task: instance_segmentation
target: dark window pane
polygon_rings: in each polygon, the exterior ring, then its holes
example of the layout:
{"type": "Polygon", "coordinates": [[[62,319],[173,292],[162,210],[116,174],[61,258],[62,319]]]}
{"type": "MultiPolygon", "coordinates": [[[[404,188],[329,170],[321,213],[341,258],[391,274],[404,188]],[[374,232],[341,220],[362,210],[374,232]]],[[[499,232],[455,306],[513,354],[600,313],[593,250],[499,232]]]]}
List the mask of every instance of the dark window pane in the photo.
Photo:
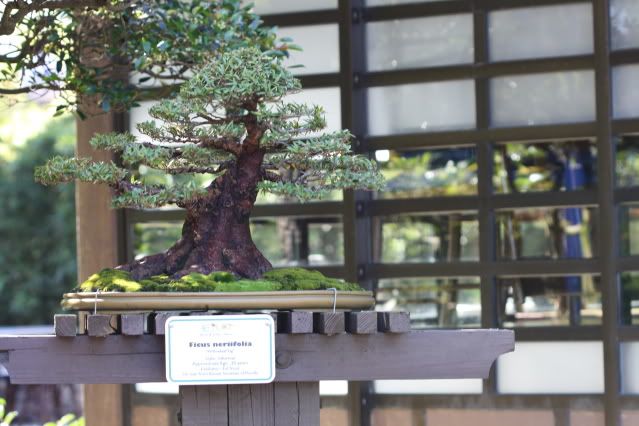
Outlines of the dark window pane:
{"type": "Polygon", "coordinates": [[[412,328],[451,327],[479,327],[481,322],[481,308],[479,278],[473,277],[464,277],[462,278],[408,278],[384,279],[379,281],[377,291],[377,308],[384,311],[410,311],[412,328]]]}
{"type": "Polygon", "coordinates": [[[386,180],[386,188],[377,194],[379,198],[404,198],[458,195],[475,195],[477,191],[477,167],[475,149],[471,148],[400,151],[379,150],[375,152],[375,157],[386,180]]]}
{"type": "Polygon", "coordinates": [[[252,219],[251,224],[251,234],[256,245],[274,266],[281,266],[341,264],[344,258],[343,245],[343,230],[342,223],[336,218],[322,218],[318,219],[304,218],[280,217],[264,219],[252,219]]]}
{"type": "Polygon", "coordinates": [[[629,325],[639,325],[639,271],[628,271],[620,274],[621,287],[622,291],[621,316],[623,323],[629,325]]]}
{"type": "Polygon", "coordinates": [[[529,277],[502,278],[497,280],[499,296],[499,313],[500,325],[507,327],[553,326],[586,325],[601,324],[602,311],[601,306],[600,280],[598,276],[590,275],[575,275],[575,276],[529,277]]]}
{"type": "Polygon", "coordinates": [[[445,215],[409,215],[373,218],[373,226],[374,256],[376,261],[388,263],[408,262],[473,261],[478,260],[478,226],[477,215],[473,213],[452,213],[445,215]]]}
{"type": "Polygon", "coordinates": [[[593,243],[594,237],[595,208],[571,207],[569,208],[532,208],[496,212],[497,234],[497,256],[501,259],[570,258],[591,258],[595,256],[593,243]]]}
{"type": "Polygon", "coordinates": [[[566,191],[593,188],[596,184],[596,149],[593,141],[584,140],[572,142],[543,142],[528,144],[507,143],[495,147],[494,158],[495,163],[493,184],[496,193],[510,193],[552,191],[566,191]]]}

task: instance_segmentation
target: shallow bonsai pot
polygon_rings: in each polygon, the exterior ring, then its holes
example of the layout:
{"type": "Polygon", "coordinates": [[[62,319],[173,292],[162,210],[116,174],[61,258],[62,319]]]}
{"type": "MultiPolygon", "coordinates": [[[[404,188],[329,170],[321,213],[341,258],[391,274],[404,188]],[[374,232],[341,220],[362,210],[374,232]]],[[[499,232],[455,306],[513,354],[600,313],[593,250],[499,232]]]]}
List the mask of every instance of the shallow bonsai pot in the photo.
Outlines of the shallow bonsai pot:
{"type": "Polygon", "coordinates": [[[65,310],[129,311],[208,310],[245,310],[278,309],[332,309],[335,305],[335,309],[366,309],[374,306],[374,300],[372,292],[364,291],[342,291],[320,290],[304,291],[293,291],[231,292],[88,292],[68,293],[64,294],[61,304],[65,310]]]}

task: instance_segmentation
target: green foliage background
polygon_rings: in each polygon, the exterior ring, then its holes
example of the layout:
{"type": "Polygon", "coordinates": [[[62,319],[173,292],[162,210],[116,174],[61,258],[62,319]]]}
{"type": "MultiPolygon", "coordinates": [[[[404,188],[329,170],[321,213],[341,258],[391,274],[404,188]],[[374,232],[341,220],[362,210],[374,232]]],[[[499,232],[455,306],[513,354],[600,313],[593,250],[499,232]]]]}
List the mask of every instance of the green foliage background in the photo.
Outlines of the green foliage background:
{"type": "Polygon", "coordinates": [[[76,258],[74,185],[66,185],[53,188],[43,187],[33,181],[33,168],[55,154],[72,155],[75,129],[73,118],[52,120],[46,131],[21,146],[13,148],[15,154],[9,159],[0,158],[0,304],[0,325],[46,324],[51,322],[52,315],[59,310],[60,295],[73,287],[76,282],[76,258]]]}

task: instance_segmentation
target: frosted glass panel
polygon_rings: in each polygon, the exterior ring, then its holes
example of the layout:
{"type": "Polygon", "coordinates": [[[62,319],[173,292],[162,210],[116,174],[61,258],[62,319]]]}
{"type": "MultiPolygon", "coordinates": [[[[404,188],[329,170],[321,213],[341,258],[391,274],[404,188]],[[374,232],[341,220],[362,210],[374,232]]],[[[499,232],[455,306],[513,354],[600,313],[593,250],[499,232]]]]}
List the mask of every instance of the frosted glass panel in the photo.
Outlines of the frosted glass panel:
{"type": "Polygon", "coordinates": [[[529,58],[585,54],[593,51],[592,5],[582,4],[514,9],[494,12],[489,14],[489,39],[491,60],[496,61],[529,58]]]}
{"type": "Polygon", "coordinates": [[[622,387],[623,393],[630,394],[639,394],[639,342],[626,342],[621,344],[621,367],[622,387]]]}
{"type": "Polygon", "coordinates": [[[616,118],[623,118],[639,116],[639,85],[639,65],[626,65],[613,68],[613,116],[616,118]]]}
{"type": "Polygon", "coordinates": [[[348,381],[344,380],[330,380],[326,381],[319,381],[319,391],[321,396],[341,396],[348,395],[348,381]]]}
{"type": "Polygon", "coordinates": [[[179,391],[179,385],[171,383],[136,383],[135,386],[135,391],[139,393],[162,394],[166,394],[168,395],[173,394],[177,395],[179,391]]]}
{"type": "Polygon", "coordinates": [[[499,357],[497,363],[497,383],[499,392],[509,394],[541,394],[545,393],[560,394],[572,393],[577,394],[590,394],[603,393],[604,389],[603,358],[603,346],[601,342],[593,341],[585,342],[527,342],[515,344],[515,351],[499,357]]]}
{"type": "Polygon", "coordinates": [[[141,101],[139,107],[132,108],[129,113],[129,131],[135,136],[139,138],[138,141],[151,141],[151,138],[145,135],[143,135],[137,130],[136,126],[140,123],[153,119],[149,114],[149,109],[159,101],[141,101]]]}
{"type": "Polygon", "coordinates": [[[474,82],[470,80],[451,81],[402,85],[398,86],[376,87],[368,90],[369,124],[369,135],[383,135],[397,133],[420,132],[475,128],[475,103],[474,82]]]}
{"type": "Polygon", "coordinates": [[[368,69],[372,71],[433,66],[463,63],[469,63],[473,61],[473,20],[471,14],[460,14],[426,18],[408,19],[368,23],[366,29],[367,55],[368,69]]]}
{"type": "Polygon", "coordinates": [[[639,2],[636,0],[611,0],[610,5],[610,14],[611,24],[610,28],[611,36],[611,44],[613,49],[622,49],[639,47],[639,2]]]}
{"type": "Polygon", "coordinates": [[[304,103],[322,106],[325,111],[325,118],[327,123],[327,127],[325,131],[341,130],[341,111],[340,88],[321,88],[319,89],[307,89],[295,94],[289,95],[286,97],[286,101],[291,102],[304,103]]]}
{"type": "Polygon", "coordinates": [[[492,120],[494,126],[536,125],[572,122],[580,122],[594,120],[595,114],[594,71],[575,71],[571,72],[537,74],[520,76],[509,76],[492,79],[490,84],[492,120]]]}
{"type": "Polygon", "coordinates": [[[380,394],[409,394],[413,395],[422,394],[482,394],[483,386],[481,379],[434,379],[432,380],[378,380],[374,382],[374,392],[380,394]]]}
{"type": "Polygon", "coordinates": [[[337,8],[337,0],[265,0],[246,0],[242,3],[247,4],[251,3],[254,4],[254,11],[259,14],[270,14],[296,12],[326,9],[333,9],[337,8]]]}
{"type": "Polygon", "coordinates": [[[299,75],[325,73],[339,72],[339,43],[338,28],[337,24],[331,24],[327,25],[318,25],[299,27],[283,27],[279,29],[277,33],[279,37],[289,37],[293,39],[293,43],[299,45],[304,51],[290,51],[290,58],[284,61],[285,66],[302,65],[305,67],[291,69],[292,74],[299,75]]]}

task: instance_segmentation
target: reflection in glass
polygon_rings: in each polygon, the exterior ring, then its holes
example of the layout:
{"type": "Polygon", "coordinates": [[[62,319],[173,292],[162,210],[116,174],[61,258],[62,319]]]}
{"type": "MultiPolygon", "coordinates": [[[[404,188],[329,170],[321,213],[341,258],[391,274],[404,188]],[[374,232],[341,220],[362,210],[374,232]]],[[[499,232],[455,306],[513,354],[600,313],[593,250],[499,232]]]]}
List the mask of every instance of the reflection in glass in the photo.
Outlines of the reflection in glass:
{"type": "Polygon", "coordinates": [[[376,261],[388,263],[409,262],[466,261],[478,260],[478,223],[476,214],[468,213],[451,213],[444,215],[407,215],[373,218],[373,225],[374,257],[376,261]]]}
{"type": "Polygon", "coordinates": [[[576,275],[574,276],[516,277],[498,279],[499,309],[500,324],[505,327],[561,326],[592,325],[601,324],[602,314],[600,281],[598,276],[592,275],[576,275]]]}
{"type": "Polygon", "coordinates": [[[260,218],[251,220],[251,234],[256,245],[274,266],[295,266],[340,264],[344,261],[343,242],[343,226],[336,218],[304,218],[278,217],[276,218],[260,218]]]}
{"type": "Polygon", "coordinates": [[[625,135],[616,139],[616,185],[620,187],[637,186],[639,185],[639,135],[625,135]]]}
{"type": "MultiPolygon", "coordinates": [[[[299,266],[337,264],[343,263],[344,256],[343,247],[343,231],[342,224],[335,218],[306,218],[278,217],[276,218],[259,218],[251,219],[251,234],[256,245],[274,266],[299,266]]],[[[174,244],[180,238],[182,222],[152,222],[134,224],[134,254],[136,258],[164,251],[174,244]]]]}
{"type": "Polygon", "coordinates": [[[377,303],[377,309],[383,311],[405,311],[410,312],[412,328],[453,327],[479,327],[481,323],[481,307],[479,283],[479,278],[473,277],[464,277],[462,278],[407,278],[383,279],[379,281],[376,293],[377,303]]]}
{"type": "Polygon", "coordinates": [[[511,9],[497,11],[489,13],[489,36],[491,60],[496,61],[514,60],[519,59],[574,55],[592,53],[593,49],[592,5],[585,3],[581,4],[511,9]]]}
{"type": "Polygon", "coordinates": [[[639,325],[639,272],[634,271],[620,273],[621,294],[621,315],[622,323],[629,325],[639,325]]]}
{"type": "Polygon", "coordinates": [[[568,208],[531,208],[496,212],[497,236],[497,258],[514,260],[527,259],[589,258],[594,256],[595,227],[592,225],[595,221],[595,208],[570,207],[568,208]]]}
{"type": "Polygon", "coordinates": [[[594,120],[595,116],[594,71],[571,71],[528,75],[506,76],[492,79],[490,83],[492,121],[495,126],[537,125],[558,123],[579,122],[594,120]]]}
{"type": "MultiPolygon", "coordinates": [[[[259,192],[256,201],[256,205],[271,204],[297,203],[301,203],[298,198],[263,192],[259,192]]],[[[338,190],[331,191],[327,196],[320,199],[314,199],[305,202],[310,203],[324,201],[342,201],[343,197],[343,192],[338,190]]]]}
{"type": "Polygon", "coordinates": [[[375,152],[375,158],[386,181],[386,188],[377,194],[379,198],[404,198],[455,195],[474,195],[477,191],[477,169],[475,148],[458,148],[453,149],[399,151],[379,150],[375,152]]]}
{"type": "Polygon", "coordinates": [[[419,18],[372,22],[366,25],[366,40],[368,71],[374,71],[446,65],[473,62],[473,19],[471,14],[460,14],[423,18],[419,18]]]}
{"type": "Polygon", "coordinates": [[[181,236],[182,222],[151,222],[147,223],[138,223],[133,226],[134,239],[133,244],[134,258],[137,259],[153,254],[163,252],[172,246],[181,236]]]}
{"type": "Polygon", "coordinates": [[[620,241],[620,255],[625,256],[639,255],[639,204],[626,204],[619,207],[619,219],[620,241]]]}
{"type": "Polygon", "coordinates": [[[339,72],[339,47],[338,24],[329,24],[327,25],[314,25],[308,26],[282,27],[278,29],[277,34],[279,38],[288,37],[292,38],[292,43],[301,47],[303,51],[290,51],[290,57],[283,62],[286,67],[292,66],[303,65],[303,67],[289,69],[295,75],[301,75],[327,73],[339,72]]]}
{"type": "Polygon", "coordinates": [[[612,74],[613,104],[613,114],[614,118],[626,118],[639,116],[639,103],[636,101],[639,96],[639,65],[625,65],[613,68],[612,74]]]}
{"type": "Polygon", "coordinates": [[[596,185],[596,149],[594,141],[582,140],[583,141],[542,142],[531,144],[509,143],[499,145],[495,147],[494,156],[494,176],[493,183],[496,193],[510,193],[552,191],[567,191],[591,188],[596,185]]]}
{"type": "Polygon", "coordinates": [[[368,121],[369,135],[386,135],[396,133],[425,132],[458,129],[466,129],[475,127],[475,93],[473,80],[461,80],[379,87],[368,88],[368,104],[369,112],[368,121]]]}
{"type": "Polygon", "coordinates": [[[610,30],[611,44],[613,49],[623,49],[639,47],[639,3],[635,0],[610,0],[610,30]]]}

